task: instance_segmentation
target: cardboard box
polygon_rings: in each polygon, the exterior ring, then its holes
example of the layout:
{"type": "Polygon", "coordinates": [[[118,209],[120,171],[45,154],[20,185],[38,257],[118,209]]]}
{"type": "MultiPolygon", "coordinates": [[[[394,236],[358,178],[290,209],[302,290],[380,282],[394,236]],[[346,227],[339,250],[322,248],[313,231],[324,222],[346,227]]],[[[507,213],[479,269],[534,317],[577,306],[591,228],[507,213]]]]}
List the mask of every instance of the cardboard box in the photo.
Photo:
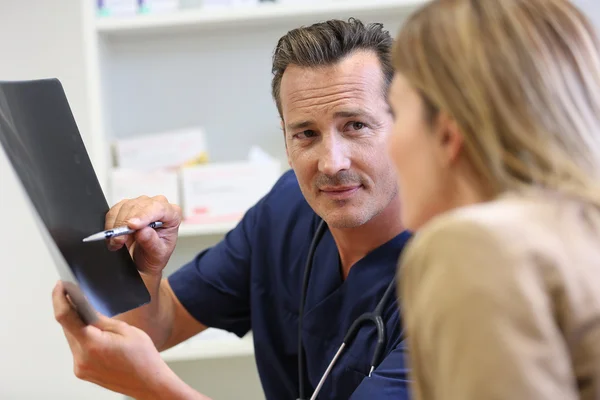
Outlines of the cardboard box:
{"type": "Polygon", "coordinates": [[[113,143],[113,147],[115,167],[148,171],[163,169],[175,169],[185,166],[206,163],[208,159],[208,150],[204,131],[200,128],[190,128],[173,131],[151,134],[119,140],[113,143]]]}
{"type": "Polygon", "coordinates": [[[244,213],[266,194],[268,193],[281,174],[280,162],[249,162],[215,163],[181,169],[181,198],[184,221],[188,223],[203,224],[235,222],[240,220],[244,213]]]}
{"type": "Polygon", "coordinates": [[[170,203],[179,204],[180,198],[179,175],[176,170],[170,171],[159,171],[147,172],[128,169],[114,169],[110,171],[109,198],[109,202],[111,207],[123,199],[132,199],[144,195],[151,197],[159,195],[164,195],[170,203]]]}

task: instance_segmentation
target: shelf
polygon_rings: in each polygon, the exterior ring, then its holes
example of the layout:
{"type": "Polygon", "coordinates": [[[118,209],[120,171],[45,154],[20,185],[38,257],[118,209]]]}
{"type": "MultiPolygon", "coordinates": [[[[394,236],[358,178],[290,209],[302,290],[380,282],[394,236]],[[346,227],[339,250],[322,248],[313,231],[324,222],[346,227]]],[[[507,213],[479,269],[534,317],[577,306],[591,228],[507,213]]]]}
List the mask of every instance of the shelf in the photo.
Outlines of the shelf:
{"type": "Polygon", "coordinates": [[[221,339],[197,340],[193,340],[189,342],[185,342],[161,353],[162,358],[168,363],[187,361],[210,359],[222,358],[245,357],[254,355],[254,349],[252,335],[248,334],[242,339],[233,338],[221,339]]]}
{"type": "Polygon", "coordinates": [[[288,4],[262,3],[257,5],[234,8],[188,9],[161,14],[126,17],[99,17],[96,21],[96,29],[101,35],[114,36],[127,35],[137,33],[156,33],[203,28],[232,28],[236,29],[242,26],[254,26],[292,23],[296,25],[325,18],[354,14],[361,18],[399,13],[406,14],[425,4],[429,0],[332,0],[303,4],[288,4]]]}
{"type": "Polygon", "coordinates": [[[206,235],[223,235],[232,229],[237,225],[237,221],[232,222],[209,224],[202,224],[182,223],[179,228],[179,237],[186,237],[206,235]]]}

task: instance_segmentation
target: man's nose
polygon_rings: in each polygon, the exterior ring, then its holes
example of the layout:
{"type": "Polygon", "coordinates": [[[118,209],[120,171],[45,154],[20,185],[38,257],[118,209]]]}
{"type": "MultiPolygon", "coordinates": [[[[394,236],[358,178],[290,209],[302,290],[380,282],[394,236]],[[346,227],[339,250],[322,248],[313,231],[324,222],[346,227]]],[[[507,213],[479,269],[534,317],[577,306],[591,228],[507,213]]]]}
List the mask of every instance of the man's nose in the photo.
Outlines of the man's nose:
{"type": "Polygon", "coordinates": [[[334,176],[341,171],[349,169],[351,163],[347,147],[344,142],[334,134],[325,135],[321,144],[322,146],[319,157],[319,171],[325,175],[334,176]]]}

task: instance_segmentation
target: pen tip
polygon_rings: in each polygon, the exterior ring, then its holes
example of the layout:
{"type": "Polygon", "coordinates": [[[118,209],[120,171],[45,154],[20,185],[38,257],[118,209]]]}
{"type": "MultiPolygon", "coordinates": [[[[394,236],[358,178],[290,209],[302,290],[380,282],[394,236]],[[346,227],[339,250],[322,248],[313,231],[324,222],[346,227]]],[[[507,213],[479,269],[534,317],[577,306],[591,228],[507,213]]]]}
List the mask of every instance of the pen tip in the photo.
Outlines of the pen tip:
{"type": "Polygon", "coordinates": [[[92,242],[101,240],[105,238],[103,232],[98,233],[94,234],[93,234],[83,239],[83,242],[92,242]]]}

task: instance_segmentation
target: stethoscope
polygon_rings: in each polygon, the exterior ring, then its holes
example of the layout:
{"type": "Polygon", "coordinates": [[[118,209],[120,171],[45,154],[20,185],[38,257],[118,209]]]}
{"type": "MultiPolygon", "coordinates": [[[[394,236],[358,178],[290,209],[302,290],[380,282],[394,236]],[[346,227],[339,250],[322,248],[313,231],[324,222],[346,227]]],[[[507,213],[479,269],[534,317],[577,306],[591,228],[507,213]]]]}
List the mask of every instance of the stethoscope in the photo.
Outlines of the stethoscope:
{"type": "MultiPolygon", "coordinates": [[[[342,343],[321,378],[310,400],[315,400],[330,372],[346,348],[349,347],[360,329],[365,324],[372,323],[376,326],[377,332],[377,341],[373,356],[369,373],[369,378],[381,361],[386,340],[386,329],[382,317],[383,309],[393,292],[395,286],[395,282],[391,281],[384,294],[374,310],[363,314],[354,321],[348,330],[344,338],[342,343]]],[[[298,360],[299,382],[299,396],[298,400],[306,400],[305,393],[306,382],[305,369],[305,358],[302,341],[302,326],[304,309],[309,280],[316,248],[327,228],[324,220],[321,220],[316,232],[313,237],[309,250],[305,268],[299,312],[298,333],[298,360]]]]}

